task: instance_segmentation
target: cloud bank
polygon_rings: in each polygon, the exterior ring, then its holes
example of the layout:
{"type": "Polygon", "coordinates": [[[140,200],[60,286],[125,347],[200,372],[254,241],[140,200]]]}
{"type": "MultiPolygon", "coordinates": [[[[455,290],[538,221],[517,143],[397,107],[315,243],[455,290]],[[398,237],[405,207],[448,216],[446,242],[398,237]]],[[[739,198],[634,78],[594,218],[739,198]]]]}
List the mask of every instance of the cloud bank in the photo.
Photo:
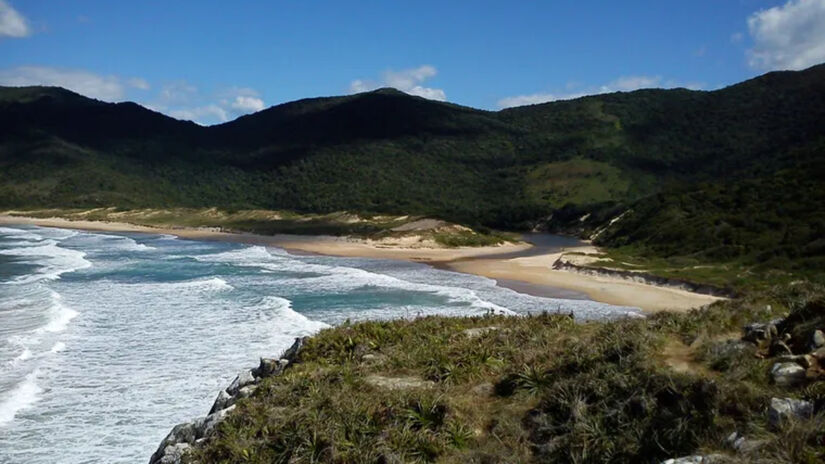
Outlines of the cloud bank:
{"type": "Polygon", "coordinates": [[[747,21],[749,33],[755,45],[748,52],[748,63],[752,68],[762,70],[799,70],[825,61],[825,0],[791,0],[783,5],[759,11],[751,15],[747,21]]]}
{"type": "Polygon", "coordinates": [[[202,125],[207,125],[226,122],[239,116],[263,110],[266,106],[264,101],[256,90],[245,87],[235,87],[225,88],[213,93],[203,93],[195,86],[184,81],[177,81],[163,86],[155,99],[147,104],[149,108],[169,115],[178,119],[189,120],[202,125]]]}
{"type": "Polygon", "coordinates": [[[11,86],[30,86],[34,85],[59,86],[89,97],[107,101],[119,101],[123,99],[127,88],[132,87],[139,88],[144,85],[149,86],[145,80],[138,78],[129,79],[125,81],[117,76],[107,75],[101,75],[83,70],[66,69],[37,66],[23,66],[0,70],[0,85],[11,86]]]}
{"type": "Polygon", "coordinates": [[[0,37],[22,38],[30,35],[31,31],[26,19],[9,4],[5,0],[0,0],[0,37]]]}
{"type": "Polygon", "coordinates": [[[264,101],[255,89],[240,87],[224,88],[212,93],[203,93],[195,86],[183,81],[176,81],[164,84],[152,93],[152,85],[145,79],[138,77],[125,78],[113,75],[103,75],[85,70],[54,68],[42,66],[22,66],[0,70],[0,86],[31,86],[38,85],[62,87],[88,97],[111,102],[130,100],[136,101],[151,109],[179,119],[189,120],[205,125],[225,122],[238,116],[262,110],[266,107],[264,101]]]}
{"type": "Polygon", "coordinates": [[[365,80],[359,79],[352,81],[349,87],[349,93],[357,93],[369,91],[384,87],[391,87],[411,95],[419,96],[428,99],[440,101],[446,101],[446,95],[443,89],[424,87],[422,84],[429,79],[437,75],[437,71],[435,67],[428,65],[423,65],[416,68],[407,69],[398,71],[389,70],[384,72],[379,80],[365,80]]]}
{"type": "Polygon", "coordinates": [[[574,91],[538,93],[513,96],[503,98],[498,101],[498,108],[506,108],[543,103],[560,100],[568,100],[593,95],[623,91],[631,91],[646,88],[654,88],[663,87],[667,88],[682,87],[693,89],[700,89],[705,86],[700,83],[683,83],[673,80],[665,80],[660,76],[637,75],[621,77],[603,85],[588,87],[574,91]]]}

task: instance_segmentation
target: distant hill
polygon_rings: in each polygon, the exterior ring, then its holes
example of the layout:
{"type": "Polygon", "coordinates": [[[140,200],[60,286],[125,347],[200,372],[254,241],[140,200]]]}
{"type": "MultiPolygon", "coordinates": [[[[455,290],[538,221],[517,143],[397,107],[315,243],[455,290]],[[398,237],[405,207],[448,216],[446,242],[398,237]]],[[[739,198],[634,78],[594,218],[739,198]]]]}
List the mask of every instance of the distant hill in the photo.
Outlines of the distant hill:
{"type": "Polygon", "coordinates": [[[658,255],[699,254],[712,260],[749,256],[762,263],[774,259],[808,260],[818,266],[825,250],[821,237],[825,237],[825,64],[802,71],[770,73],[717,91],[652,90],[607,94],[491,112],[423,99],[388,89],[341,97],[314,98],[283,104],[211,128],[179,121],[131,103],[109,104],[90,99],[56,87],[0,88],[0,207],[183,206],[253,207],[313,212],[350,211],[425,214],[471,225],[514,229],[546,225],[567,230],[594,231],[626,210],[632,210],[599,236],[598,242],[658,255]]]}

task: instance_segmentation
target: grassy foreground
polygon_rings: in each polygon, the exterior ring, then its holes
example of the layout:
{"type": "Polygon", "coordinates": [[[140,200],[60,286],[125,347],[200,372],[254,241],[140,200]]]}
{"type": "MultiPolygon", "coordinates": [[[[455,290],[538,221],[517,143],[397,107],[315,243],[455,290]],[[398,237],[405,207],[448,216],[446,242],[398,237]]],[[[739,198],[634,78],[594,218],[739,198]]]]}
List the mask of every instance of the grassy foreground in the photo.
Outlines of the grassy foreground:
{"type": "Polygon", "coordinates": [[[567,315],[542,313],[526,317],[429,318],[349,324],[326,330],[310,340],[299,360],[285,375],[264,380],[252,397],[241,401],[213,438],[202,444],[191,457],[202,463],[310,463],[478,462],[647,463],[690,454],[721,453],[726,462],[815,463],[825,458],[825,381],[812,381],[800,387],[782,387],[772,384],[769,371],[775,360],[757,356],[757,346],[740,341],[742,325],[755,321],[765,321],[792,314],[803,331],[825,323],[825,288],[797,283],[684,314],[660,314],[644,319],[578,323],[567,315]],[[772,397],[806,398],[816,405],[811,419],[787,421],[772,427],[765,412],[772,397]],[[754,448],[737,453],[725,439],[734,431],[746,437],[754,448]]]}

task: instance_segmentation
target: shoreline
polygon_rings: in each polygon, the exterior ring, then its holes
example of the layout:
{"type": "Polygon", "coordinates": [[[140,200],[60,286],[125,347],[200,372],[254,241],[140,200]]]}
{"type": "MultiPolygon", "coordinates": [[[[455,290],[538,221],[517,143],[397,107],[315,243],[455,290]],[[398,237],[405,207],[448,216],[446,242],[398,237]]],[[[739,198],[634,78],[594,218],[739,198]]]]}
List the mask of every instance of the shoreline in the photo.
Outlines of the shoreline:
{"type": "Polygon", "coordinates": [[[400,260],[430,264],[437,268],[491,278],[501,286],[518,292],[536,296],[569,299],[587,299],[608,304],[637,307],[647,314],[663,311],[682,312],[709,304],[722,298],[672,288],[640,283],[618,278],[592,275],[553,269],[552,265],[566,251],[593,249],[589,246],[563,248],[558,252],[521,257],[495,257],[527,250],[533,246],[526,244],[506,244],[497,246],[448,248],[422,248],[391,246],[385,243],[347,237],[322,236],[276,235],[269,236],[248,233],[226,232],[213,228],[169,227],[154,227],[127,223],[28,217],[22,216],[0,215],[0,224],[26,224],[50,227],[106,232],[165,234],[196,240],[211,240],[279,247],[294,252],[334,256],[400,260]]]}
{"type": "MultiPolygon", "coordinates": [[[[560,252],[505,260],[485,259],[463,260],[447,263],[447,268],[454,271],[478,275],[494,279],[508,279],[540,286],[556,287],[586,295],[590,300],[616,305],[637,307],[647,314],[665,311],[676,312],[685,312],[691,309],[704,306],[724,298],[663,286],[652,285],[614,277],[587,274],[553,269],[553,264],[567,251],[572,251],[578,248],[569,248],[560,252]]],[[[593,249],[590,247],[578,247],[579,250],[593,249]]]]}

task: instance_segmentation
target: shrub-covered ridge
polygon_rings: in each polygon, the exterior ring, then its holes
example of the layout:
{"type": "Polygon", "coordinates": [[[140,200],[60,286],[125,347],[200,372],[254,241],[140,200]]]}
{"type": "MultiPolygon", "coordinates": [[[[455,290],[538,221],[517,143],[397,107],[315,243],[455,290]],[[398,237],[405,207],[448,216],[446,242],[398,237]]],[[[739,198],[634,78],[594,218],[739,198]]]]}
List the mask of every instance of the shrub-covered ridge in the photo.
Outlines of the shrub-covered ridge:
{"type": "Polygon", "coordinates": [[[780,332],[802,337],[824,323],[822,288],[800,284],[721,303],[685,314],[661,314],[645,319],[627,319],[610,322],[577,322],[567,315],[543,313],[527,317],[431,318],[347,324],[323,331],[309,340],[293,366],[282,375],[263,379],[251,397],[237,401],[235,410],[190,457],[200,463],[259,462],[654,462],[685,455],[705,455],[724,462],[820,462],[825,456],[825,418],[822,377],[810,376],[792,387],[776,383],[770,372],[778,357],[764,353],[765,342],[742,341],[741,327],[755,321],[765,322],[789,315],[780,332]],[[768,409],[783,398],[808,401],[813,405],[813,415],[772,422],[768,409]]]}

